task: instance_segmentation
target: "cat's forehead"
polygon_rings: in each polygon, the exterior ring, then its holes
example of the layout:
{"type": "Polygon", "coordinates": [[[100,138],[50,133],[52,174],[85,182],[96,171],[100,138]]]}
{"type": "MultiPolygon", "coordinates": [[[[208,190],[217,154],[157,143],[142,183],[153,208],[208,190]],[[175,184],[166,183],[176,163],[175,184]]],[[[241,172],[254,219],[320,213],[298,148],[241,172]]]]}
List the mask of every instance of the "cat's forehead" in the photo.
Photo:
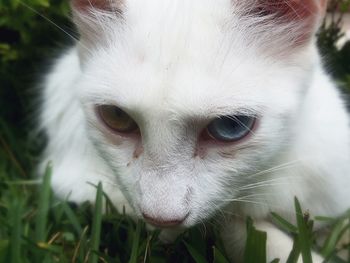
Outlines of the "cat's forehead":
{"type": "MultiPolygon", "coordinates": [[[[255,51],[242,44],[244,40],[244,33],[229,27],[232,17],[230,0],[159,1],[155,0],[144,1],[134,0],[125,0],[124,30],[118,30],[116,34],[111,34],[110,44],[106,48],[97,50],[91,60],[89,74],[95,84],[89,91],[93,97],[100,97],[102,101],[119,105],[125,108],[147,110],[153,108],[180,114],[181,110],[189,115],[200,115],[234,113],[235,110],[254,108],[265,103],[272,79],[271,74],[279,75],[279,65],[273,65],[274,61],[266,58],[260,59],[255,51]]],[[[279,89],[283,93],[285,89],[279,89]]]]}
{"type": "Polygon", "coordinates": [[[123,15],[125,22],[125,29],[122,34],[129,46],[137,55],[140,60],[146,59],[152,60],[160,66],[167,68],[173,67],[177,63],[185,60],[196,61],[214,59],[219,55],[220,49],[224,49],[223,42],[225,41],[226,33],[225,31],[231,17],[230,10],[230,0],[221,0],[217,1],[207,0],[201,1],[197,0],[193,1],[174,1],[166,0],[162,1],[154,0],[149,1],[129,0],[125,2],[125,12],[123,15]]]}
{"type": "Polygon", "coordinates": [[[165,65],[157,63],[151,59],[140,60],[131,49],[129,54],[121,53],[116,49],[115,56],[110,53],[104,53],[98,58],[93,58],[94,64],[86,76],[87,85],[83,85],[84,95],[95,100],[96,104],[112,104],[131,111],[141,112],[145,115],[151,115],[152,111],[154,116],[164,115],[185,118],[208,119],[216,116],[234,114],[244,112],[258,113],[266,105],[273,107],[273,104],[284,104],[281,109],[294,101],[294,97],[297,93],[292,92],[301,86],[298,79],[294,79],[294,75],[279,68],[280,64],[273,65],[272,61],[262,61],[255,57],[239,56],[232,55],[223,61],[208,60],[208,63],[199,63],[195,61],[178,61],[165,65]],[[281,98],[276,101],[275,97],[281,98]]]}
{"type": "Polygon", "coordinates": [[[192,1],[184,0],[150,0],[146,1],[140,0],[125,0],[123,6],[124,6],[122,15],[126,22],[128,24],[132,26],[140,25],[143,29],[158,28],[164,28],[168,31],[177,30],[183,27],[188,27],[191,23],[196,23],[198,22],[209,27],[212,22],[219,22],[231,16],[232,12],[232,0],[190,0],[192,1]],[[169,25],[173,28],[168,28],[169,25]]]}

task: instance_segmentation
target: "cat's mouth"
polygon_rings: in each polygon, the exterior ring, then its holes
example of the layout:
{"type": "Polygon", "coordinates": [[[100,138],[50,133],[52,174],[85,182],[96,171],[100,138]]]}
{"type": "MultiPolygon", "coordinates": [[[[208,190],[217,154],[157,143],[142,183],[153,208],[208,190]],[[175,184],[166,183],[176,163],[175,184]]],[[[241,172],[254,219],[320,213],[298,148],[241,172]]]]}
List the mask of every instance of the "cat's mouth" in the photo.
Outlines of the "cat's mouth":
{"type": "Polygon", "coordinates": [[[166,218],[158,217],[152,217],[146,214],[147,213],[142,213],[143,219],[144,217],[145,222],[155,227],[160,228],[173,228],[181,226],[184,226],[184,223],[189,216],[190,213],[187,213],[185,216],[181,217],[166,218]]]}

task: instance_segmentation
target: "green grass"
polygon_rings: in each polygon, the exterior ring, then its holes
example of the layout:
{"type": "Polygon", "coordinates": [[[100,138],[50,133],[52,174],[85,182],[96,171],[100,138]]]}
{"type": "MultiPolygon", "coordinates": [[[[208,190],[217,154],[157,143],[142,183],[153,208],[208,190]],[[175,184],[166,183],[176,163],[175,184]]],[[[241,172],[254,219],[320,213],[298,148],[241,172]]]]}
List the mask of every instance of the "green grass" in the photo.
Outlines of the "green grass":
{"type": "MultiPolygon", "coordinates": [[[[78,207],[67,202],[55,200],[49,187],[51,166],[48,166],[44,180],[37,180],[36,168],[41,151],[45,142],[41,134],[34,133],[35,107],[37,103],[37,91],[33,88],[38,81],[38,77],[46,70],[45,62],[51,61],[60,45],[70,41],[68,37],[32,9],[49,18],[67,31],[72,32],[71,25],[67,19],[68,12],[67,1],[59,0],[0,0],[0,262],[126,262],[130,263],[141,262],[205,262],[228,263],[223,246],[214,227],[199,227],[188,230],[171,245],[161,244],[158,239],[158,231],[152,232],[147,230],[142,222],[134,222],[124,215],[119,214],[105,195],[100,185],[97,186],[96,205],[84,204],[78,207]],[[102,207],[106,207],[106,214],[101,214],[102,207]]],[[[347,252],[350,256],[350,243],[340,248],[336,246],[341,237],[348,235],[350,213],[336,219],[319,217],[313,218],[303,211],[297,199],[295,202],[296,226],[276,214],[272,214],[275,225],[290,235],[295,242],[287,263],[297,262],[298,258],[302,257],[305,263],[310,262],[310,248],[317,250],[325,257],[327,262],[350,263],[350,257],[346,260],[338,259],[339,252],[347,252]],[[329,225],[329,232],[324,241],[316,244],[315,233],[312,228],[315,220],[326,221],[329,225]]],[[[323,27],[319,34],[319,44],[325,57],[341,87],[346,91],[350,91],[350,47],[349,43],[340,50],[336,49],[334,44],[341,34],[335,21],[331,26],[323,27]]],[[[265,252],[266,234],[255,228],[252,220],[247,218],[247,231],[249,235],[246,241],[245,262],[266,263],[265,252]]],[[[347,6],[350,1],[341,0],[347,6]]]]}
{"type": "Polygon", "coordinates": [[[142,221],[134,222],[126,216],[116,213],[115,209],[107,199],[103,198],[102,186],[98,184],[95,205],[85,204],[79,207],[63,201],[58,201],[53,199],[49,183],[50,179],[50,168],[41,184],[37,185],[19,181],[15,185],[12,181],[2,185],[1,193],[8,194],[8,199],[2,200],[0,218],[0,262],[127,262],[132,263],[141,262],[207,262],[207,259],[214,262],[225,262],[224,253],[219,241],[215,240],[215,234],[209,233],[205,236],[201,233],[201,229],[193,229],[187,232],[172,245],[162,245],[157,238],[159,231],[147,231],[142,221]],[[106,206],[106,211],[114,211],[102,214],[102,206],[106,206]],[[22,194],[24,187],[32,196],[22,194]]]}
{"type": "MultiPolygon", "coordinates": [[[[39,185],[36,181],[9,180],[1,184],[0,223],[0,262],[126,262],[130,263],[145,262],[192,262],[201,263],[205,262],[224,263],[228,262],[225,252],[215,229],[208,227],[204,230],[199,227],[188,230],[171,245],[165,245],[159,242],[158,237],[159,231],[147,231],[142,221],[135,222],[124,215],[118,214],[108,199],[104,198],[103,190],[100,183],[97,187],[95,206],[86,203],[78,207],[63,201],[58,201],[53,198],[50,187],[51,168],[49,165],[45,177],[39,185]],[[102,214],[102,207],[106,208],[106,213],[102,214]]],[[[324,218],[320,217],[315,219],[327,221],[331,227],[327,237],[323,243],[316,243],[315,234],[312,229],[314,220],[306,213],[302,209],[297,199],[295,199],[295,210],[297,225],[292,224],[276,214],[272,214],[276,226],[283,230],[294,239],[294,245],[287,263],[297,262],[298,258],[302,257],[305,263],[311,263],[311,248],[319,251],[329,262],[343,263],[350,262],[350,256],[347,261],[336,257],[339,250],[336,246],[341,237],[348,234],[350,213],[338,219],[324,218]]],[[[255,228],[253,220],[248,217],[247,222],[248,237],[246,241],[245,263],[266,263],[266,233],[255,228]]],[[[350,250],[348,244],[340,250],[350,250]]]]}

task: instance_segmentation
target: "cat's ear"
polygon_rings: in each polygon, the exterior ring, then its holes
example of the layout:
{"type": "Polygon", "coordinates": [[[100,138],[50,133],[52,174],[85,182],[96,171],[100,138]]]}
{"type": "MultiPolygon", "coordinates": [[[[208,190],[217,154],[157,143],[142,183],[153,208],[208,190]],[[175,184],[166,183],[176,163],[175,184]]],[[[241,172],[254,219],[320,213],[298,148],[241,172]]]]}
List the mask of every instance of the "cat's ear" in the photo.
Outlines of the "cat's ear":
{"type": "Polygon", "coordinates": [[[114,26],[114,22],[122,19],[123,0],[71,0],[71,5],[73,16],[73,20],[77,27],[81,36],[81,42],[88,46],[104,41],[104,38],[108,32],[112,32],[112,27],[114,26]]]}
{"type": "Polygon", "coordinates": [[[122,5],[122,1],[120,0],[72,0],[71,3],[73,10],[77,12],[90,13],[97,10],[108,12],[119,12],[122,5]]]}
{"type": "Polygon", "coordinates": [[[250,32],[254,34],[255,29],[255,35],[258,39],[260,37],[256,34],[260,34],[265,40],[276,41],[279,45],[291,47],[296,47],[304,45],[311,40],[319,26],[326,11],[327,0],[247,0],[243,1],[237,0],[232,0],[236,8],[244,19],[250,32]]]}
{"type": "Polygon", "coordinates": [[[259,15],[271,15],[276,18],[279,18],[288,22],[306,19],[317,16],[325,11],[327,3],[327,0],[253,0],[253,5],[250,11],[255,12],[259,15]]]}

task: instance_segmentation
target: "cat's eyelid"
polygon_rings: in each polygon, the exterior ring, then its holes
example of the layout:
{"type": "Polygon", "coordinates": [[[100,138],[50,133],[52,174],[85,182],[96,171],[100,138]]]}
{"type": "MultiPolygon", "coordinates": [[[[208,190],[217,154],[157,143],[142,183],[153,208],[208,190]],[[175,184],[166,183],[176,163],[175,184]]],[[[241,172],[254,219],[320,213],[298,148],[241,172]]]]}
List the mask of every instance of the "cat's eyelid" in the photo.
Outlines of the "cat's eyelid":
{"type": "Polygon", "coordinates": [[[262,111],[255,111],[252,109],[239,109],[234,110],[230,109],[232,110],[214,112],[210,112],[206,114],[204,114],[198,119],[203,119],[209,121],[213,120],[214,119],[223,117],[232,116],[233,118],[236,116],[244,116],[258,119],[261,115],[262,117],[262,111]]]}
{"type": "Polygon", "coordinates": [[[93,94],[91,93],[82,97],[82,103],[87,105],[96,106],[108,105],[115,106],[122,109],[128,110],[132,110],[133,108],[134,107],[130,107],[130,103],[126,103],[126,99],[122,97],[123,96],[118,97],[114,94],[108,97],[105,93],[102,97],[101,94],[93,94]]]}
{"type": "Polygon", "coordinates": [[[89,108],[95,109],[101,106],[105,106],[107,105],[116,107],[126,112],[131,115],[135,115],[138,112],[136,108],[135,110],[135,107],[131,107],[122,102],[123,101],[118,101],[114,99],[94,99],[86,101],[86,106],[89,108]]]}
{"type": "Polygon", "coordinates": [[[265,108],[261,106],[256,104],[250,105],[245,105],[239,102],[235,103],[234,100],[231,104],[225,105],[221,104],[220,106],[213,105],[201,106],[202,107],[189,108],[185,111],[181,111],[181,109],[177,109],[177,113],[188,117],[188,119],[194,119],[203,121],[212,120],[220,117],[227,116],[245,116],[254,118],[258,118],[264,115],[265,108]],[[236,104],[240,104],[239,106],[236,104]]]}

